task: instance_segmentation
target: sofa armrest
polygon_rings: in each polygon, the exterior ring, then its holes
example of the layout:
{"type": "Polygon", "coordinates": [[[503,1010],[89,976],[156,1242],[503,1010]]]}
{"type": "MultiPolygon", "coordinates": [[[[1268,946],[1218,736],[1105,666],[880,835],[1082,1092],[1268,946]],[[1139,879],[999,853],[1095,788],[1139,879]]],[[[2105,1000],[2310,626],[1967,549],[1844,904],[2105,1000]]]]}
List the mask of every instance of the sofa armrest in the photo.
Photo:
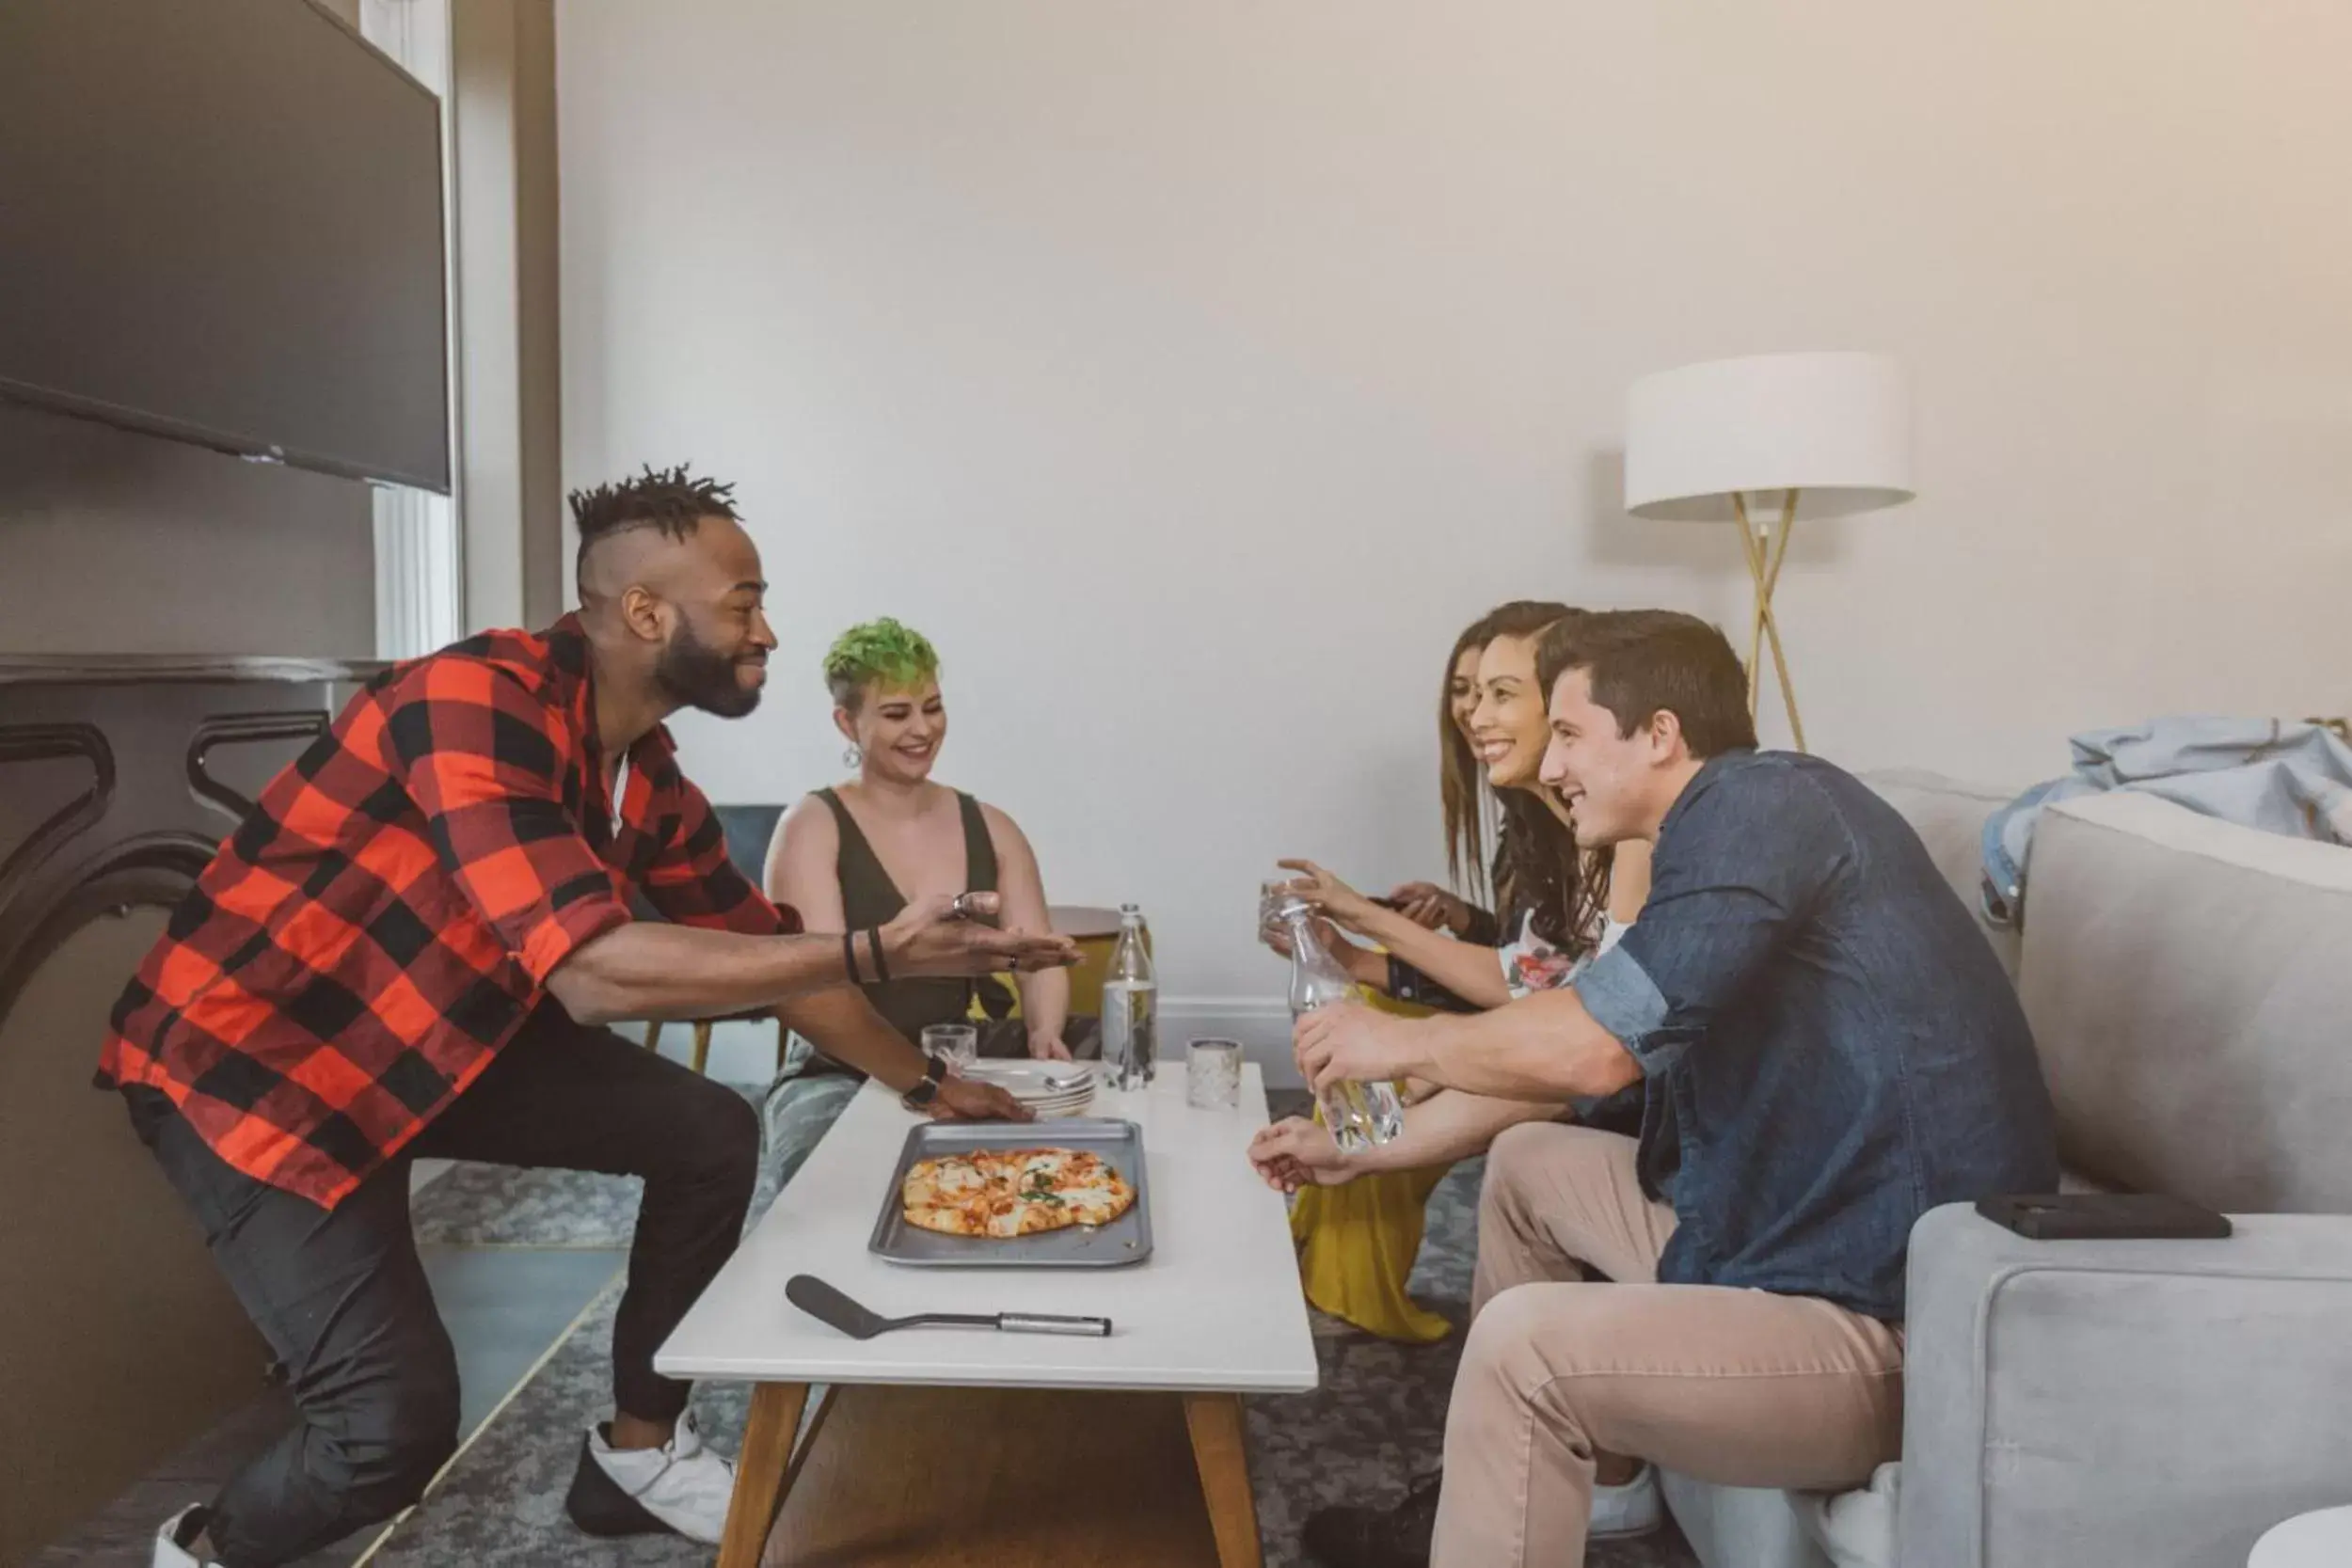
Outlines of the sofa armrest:
{"type": "Polygon", "coordinates": [[[1963,1205],[1928,1213],[1914,1230],[1910,1254],[1905,1435],[1899,1539],[1900,1568],[2048,1568],[2101,1561],[2166,1568],[2243,1561],[2262,1531],[2285,1518],[2352,1496],[2352,1216],[2240,1215],[2230,1240],[2032,1243],[1983,1220],[1963,1205]]]}

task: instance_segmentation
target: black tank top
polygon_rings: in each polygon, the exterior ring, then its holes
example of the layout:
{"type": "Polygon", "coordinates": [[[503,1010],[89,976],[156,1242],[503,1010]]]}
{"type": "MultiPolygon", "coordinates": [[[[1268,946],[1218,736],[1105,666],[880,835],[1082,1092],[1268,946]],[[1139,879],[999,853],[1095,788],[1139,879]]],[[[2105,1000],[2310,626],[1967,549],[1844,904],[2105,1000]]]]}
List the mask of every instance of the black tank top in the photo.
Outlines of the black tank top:
{"type": "MultiPolygon", "coordinates": [[[[847,927],[853,931],[890,923],[908,904],[836,791],[829,788],[817,792],[834,816],[838,830],[837,873],[847,927]]],[[[960,1021],[968,1014],[976,985],[968,979],[915,978],[861,987],[879,1013],[911,1041],[919,1044],[923,1027],[960,1021]]],[[[966,854],[965,892],[998,892],[999,863],[979,804],[972,796],[958,792],[966,854]]]]}

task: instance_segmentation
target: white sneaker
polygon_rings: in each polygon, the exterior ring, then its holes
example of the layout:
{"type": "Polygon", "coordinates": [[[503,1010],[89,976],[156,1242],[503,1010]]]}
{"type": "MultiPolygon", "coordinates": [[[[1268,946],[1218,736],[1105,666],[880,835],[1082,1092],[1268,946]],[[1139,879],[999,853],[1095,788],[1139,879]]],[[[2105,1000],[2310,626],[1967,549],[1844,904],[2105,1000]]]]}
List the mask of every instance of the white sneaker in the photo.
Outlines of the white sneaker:
{"type": "Polygon", "coordinates": [[[707,1545],[721,1543],[735,1480],[733,1463],[705,1446],[691,1413],[680,1417],[670,1442],[658,1449],[615,1449],[600,1426],[587,1433],[565,1505],[569,1515],[583,1532],[606,1537],[671,1531],[707,1545]]]}
{"type": "Polygon", "coordinates": [[[1645,1464],[1632,1481],[1617,1486],[1595,1485],[1588,1539],[1620,1539],[1648,1534],[1661,1528],[1662,1505],[1655,1466],[1645,1464]]]}
{"type": "Polygon", "coordinates": [[[196,1558],[186,1544],[201,1533],[207,1521],[207,1513],[201,1506],[191,1506],[170,1518],[157,1532],[151,1560],[152,1568],[217,1568],[216,1564],[196,1558]]]}

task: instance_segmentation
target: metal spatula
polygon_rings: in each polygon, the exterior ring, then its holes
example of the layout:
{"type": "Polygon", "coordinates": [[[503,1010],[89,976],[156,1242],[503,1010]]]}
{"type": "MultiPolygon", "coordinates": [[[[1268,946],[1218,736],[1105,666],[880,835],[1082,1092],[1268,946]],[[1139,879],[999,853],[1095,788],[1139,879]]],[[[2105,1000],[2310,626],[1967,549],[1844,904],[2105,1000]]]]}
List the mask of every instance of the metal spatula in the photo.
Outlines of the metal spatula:
{"type": "Polygon", "coordinates": [[[974,1314],[928,1314],[892,1319],[882,1316],[814,1275],[797,1275],[787,1280],[786,1297],[801,1309],[856,1339],[866,1340],[891,1330],[918,1326],[969,1326],[1010,1332],[1107,1338],[1113,1331],[1108,1318],[1028,1313],[974,1314]]]}

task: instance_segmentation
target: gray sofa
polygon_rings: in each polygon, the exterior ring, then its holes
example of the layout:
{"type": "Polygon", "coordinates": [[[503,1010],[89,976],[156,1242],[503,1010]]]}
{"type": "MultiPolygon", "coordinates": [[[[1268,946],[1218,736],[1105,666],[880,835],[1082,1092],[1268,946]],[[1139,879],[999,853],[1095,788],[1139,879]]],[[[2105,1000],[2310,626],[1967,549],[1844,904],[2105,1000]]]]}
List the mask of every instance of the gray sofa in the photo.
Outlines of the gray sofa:
{"type": "MultiPolygon", "coordinates": [[[[2226,1242],[2038,1243],[2021,1240],[1956,1205],[1925,1215],[1912,1236],[1904,1453],[1864,1492],[1835,1497],[1722,1487],[1669,1475],[1666,1498],[1708,1568],[2240,1568],[2260,1533],[2293,1513],[2352,1502],[2352,850],[2276,837],[2204,818],[2147,796],[2106,796],[2055,807],[2038,828],[2024,936],[1985,928],[2019,987],[2054,1097],[2069,1179],[2088,1185],[2177,1194],[2233,1215],[2237,1232],[2226,1242]]],[[[1910,818],[1973,910],[1979,828],[2006,795],[1913,773],[1869,780],[1910,818]]]]}

